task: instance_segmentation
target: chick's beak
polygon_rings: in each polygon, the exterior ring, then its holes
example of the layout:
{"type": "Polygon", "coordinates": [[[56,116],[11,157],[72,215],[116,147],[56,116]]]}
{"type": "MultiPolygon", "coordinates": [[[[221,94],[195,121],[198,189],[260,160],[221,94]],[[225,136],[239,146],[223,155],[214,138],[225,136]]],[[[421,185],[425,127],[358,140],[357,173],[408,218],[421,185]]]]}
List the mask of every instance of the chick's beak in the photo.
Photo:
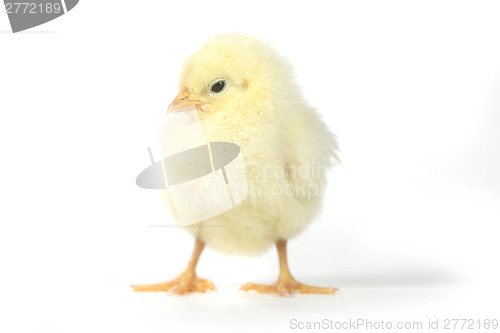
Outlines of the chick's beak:
{"type": "Polygon", "coordinates": [[[199,105],[203,104],[201,101],[197,100],[191,98],[188,88],[183,88],[178,94],[169,106],[167,111],[167,115],[174,112],[182,112],[181,108],[191,105],[199,105]]]}

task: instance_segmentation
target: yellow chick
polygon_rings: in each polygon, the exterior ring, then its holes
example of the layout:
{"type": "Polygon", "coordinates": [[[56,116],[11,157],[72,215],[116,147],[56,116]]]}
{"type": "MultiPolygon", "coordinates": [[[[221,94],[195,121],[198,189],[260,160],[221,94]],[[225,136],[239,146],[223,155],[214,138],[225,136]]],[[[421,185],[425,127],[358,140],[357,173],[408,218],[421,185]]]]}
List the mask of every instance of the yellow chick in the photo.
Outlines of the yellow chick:
{"type": "MultiPolygon", "coordinates": [[[[276,283],[269,285],[248,283],[242,286],[241,290],[288,295],[292,292],[334,294],[336,288],[316,287],[296,282],[288,268],[286,247],[287,241],[303,231],[311,222],[319,210],[326,183],[325,172],[337,158],[337,144],[335,138],[313,108],[305,101],[296,82],[291,65],[274,48],[258,39],[247,35],[232,33],[213,37],[198,51],[186,60],[179,81],[180,92],[169,107],[168,112],[176,112],[188,105],[195,105],[208,142],[231,142],[239,145],[246,167],[249,193],[246,198],[234,208],[222,214],[186,228],[196,239],[192,257],[185,271],[172,281],[149,285],[133,285],[134,291],[169,291],[179,294],[190,292],[203,292],[216,289],[213,282],[196,277],[195,268],[205,245],[223,253],[249,255],[260,254],[275,243],[278,252],[280,273],[276,283]]],[[[176,133],[165,133],[164,144],[169,144],[168,136],[176,133]]]]}

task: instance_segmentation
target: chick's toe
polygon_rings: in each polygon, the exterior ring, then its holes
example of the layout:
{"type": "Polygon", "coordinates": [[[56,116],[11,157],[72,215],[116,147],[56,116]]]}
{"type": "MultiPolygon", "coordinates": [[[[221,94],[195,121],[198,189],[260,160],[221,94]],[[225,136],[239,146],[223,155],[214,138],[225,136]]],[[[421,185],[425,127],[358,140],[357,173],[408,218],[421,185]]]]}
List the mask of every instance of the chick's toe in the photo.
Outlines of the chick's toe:
{"type": "Polygon", "coordinates": [[[156,292],[158,291],[169,292],[173,294],[184,294],[188,292],[205,292],[209,290],[216,291],[216,288],[213,282],[205,279],[198,278],[194,272],[185,271],[176,278],[170,281],[161,283],[154,284],[140,285],[131,285],[132,289],[137,292],[156,292]]]}

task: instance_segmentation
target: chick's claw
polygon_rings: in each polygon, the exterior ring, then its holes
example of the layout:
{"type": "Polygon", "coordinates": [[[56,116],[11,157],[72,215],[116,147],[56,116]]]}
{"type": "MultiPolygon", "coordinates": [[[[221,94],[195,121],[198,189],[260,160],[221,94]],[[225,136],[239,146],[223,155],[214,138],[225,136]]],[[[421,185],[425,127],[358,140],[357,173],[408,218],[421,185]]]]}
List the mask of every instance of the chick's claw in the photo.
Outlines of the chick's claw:
{"type": "Polygon", "coordinates": [[[196,275],[183,273],[175,279],[167,282],[154,284],[144,285],[131,285],[132,289],[136,292],[159,292],[157,291],[169,292],[172,294],[184,294],[190,292],[200,292],[202,293],[208,291],[208,290],[217,291],[215,286],[213,282],[205,279],[201,279],[196,277],[196,275]]]}
{"type": "Polygon", "coordinates": [[[247,283],[240,288],[240,290],[247,291],[254,290],[260,293],[274,293],[278,294],[282,296],[291,296],[291,292],[296,292],[312,294],[329,294],[333,295],[339,289],[335,288],[323,287],[319,287],[311,286],[300,283],[296,281],[279,281],[271,285],[256,284],[252,283],[247,283]]]}

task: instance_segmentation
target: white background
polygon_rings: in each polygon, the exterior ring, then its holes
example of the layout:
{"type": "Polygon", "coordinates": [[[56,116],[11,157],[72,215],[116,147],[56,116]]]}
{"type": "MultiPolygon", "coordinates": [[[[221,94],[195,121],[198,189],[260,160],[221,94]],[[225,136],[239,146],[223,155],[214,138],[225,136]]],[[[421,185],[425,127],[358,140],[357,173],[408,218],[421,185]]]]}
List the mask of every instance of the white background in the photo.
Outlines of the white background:
{"type": "Polygon", "coordinates": [[[262,330],[289,331],[291,319],[305,321],[367,318],[374,321],[421,320],[455,318],[498,319],[499,299],[498,238],[500,215],[500,5],[497,1],[366,1],[333,2],[207,1],[81,1],[72,11],[58,19],[22,33],[12,35],[6,14],[0,14],[0,266],[0,314],[4,332],[156,332],[262,330]],[[323,213],[309,229],[288,244],[291,271],[302,282],[341,288],[336,296],[295,295],[291,298],[236,292],[244,282],[272,283],[278,275],[277,258],[274,248],[258,258],[226,257],[210,250],[204,251],[197,272],[215,282],[219,293],[174,297],[163,293],[139,294],[130,291],[129,284],[166,281],[177,275],[188,261],[194,240],[182,229],[149,226],[173,223],[157,192],[137,188],[134,177],[150,163],[146,147],[155,147],[158,124],[164,119],[169,102],[176,94],[176,82],[183,59],[214,34],[233,31],[246,32],[269,41],[290,58],[307,98],[337,135],[341,144],[343,165],[332,172],[323,213]]]}

